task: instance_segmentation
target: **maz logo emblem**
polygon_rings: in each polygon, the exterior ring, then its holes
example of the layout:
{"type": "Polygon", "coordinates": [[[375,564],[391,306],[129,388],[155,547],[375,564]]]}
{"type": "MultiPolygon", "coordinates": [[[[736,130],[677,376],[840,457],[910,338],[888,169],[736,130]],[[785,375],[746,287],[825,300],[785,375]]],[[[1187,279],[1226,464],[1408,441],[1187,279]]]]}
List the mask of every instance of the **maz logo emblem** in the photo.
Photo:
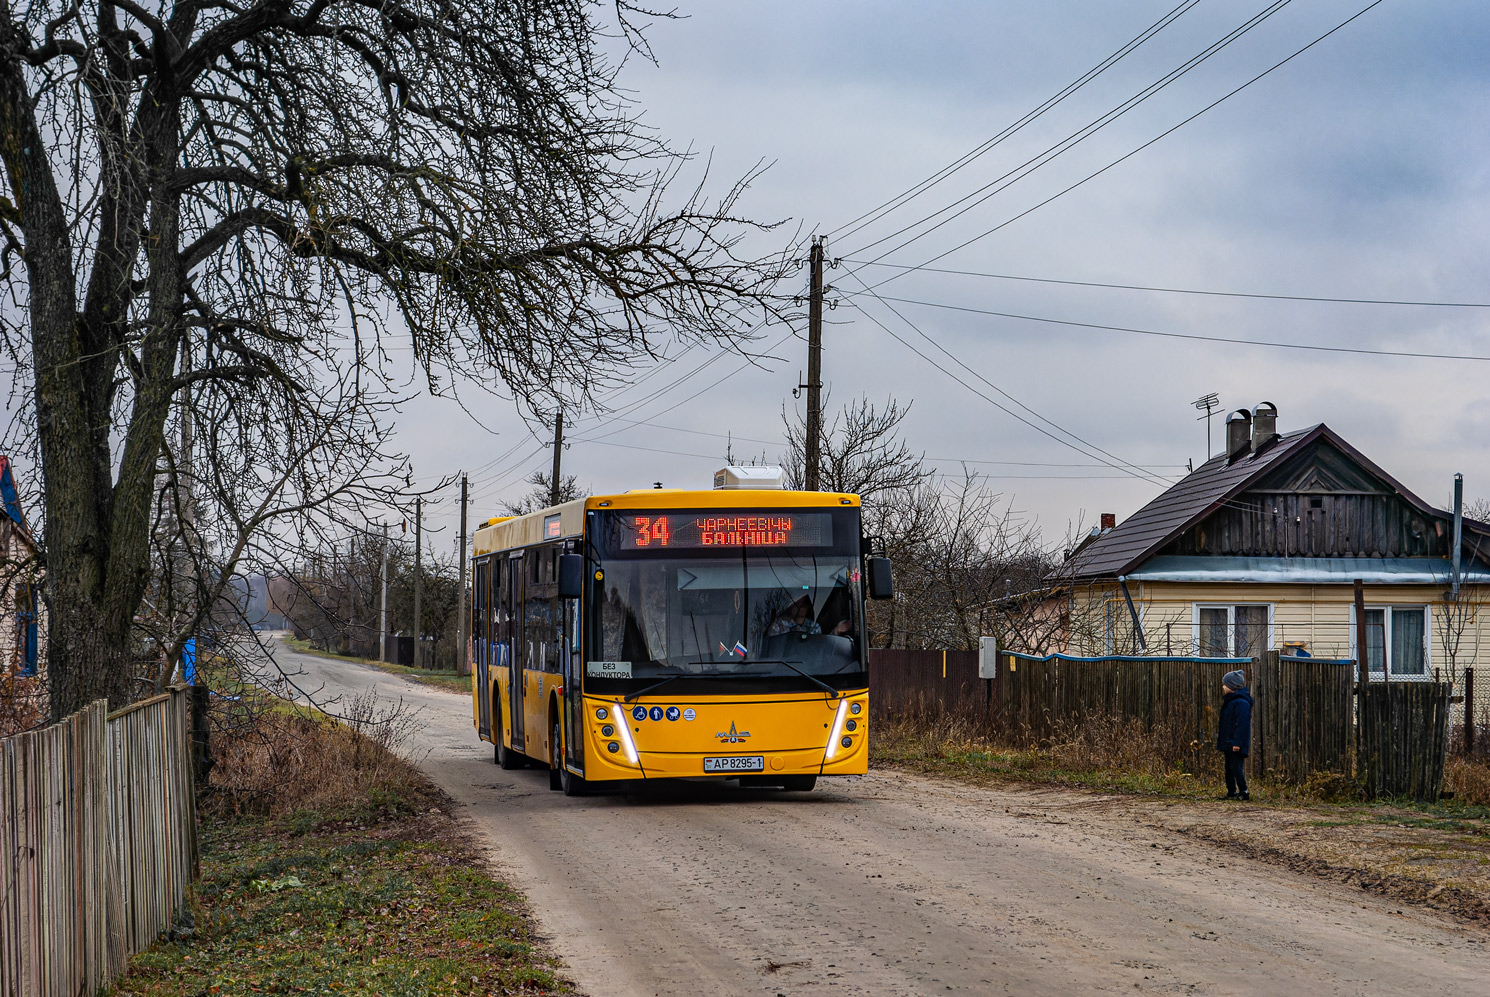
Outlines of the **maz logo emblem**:
{"type": "Polygon", "coordinates": [[[730,728],[727,732],[720,732],[716,733],[716,739],[720,740],[725,743],[741,743],[751,736],[749,731],[741,732],[737,731],[735,723],[732,721],[730,728]]]}

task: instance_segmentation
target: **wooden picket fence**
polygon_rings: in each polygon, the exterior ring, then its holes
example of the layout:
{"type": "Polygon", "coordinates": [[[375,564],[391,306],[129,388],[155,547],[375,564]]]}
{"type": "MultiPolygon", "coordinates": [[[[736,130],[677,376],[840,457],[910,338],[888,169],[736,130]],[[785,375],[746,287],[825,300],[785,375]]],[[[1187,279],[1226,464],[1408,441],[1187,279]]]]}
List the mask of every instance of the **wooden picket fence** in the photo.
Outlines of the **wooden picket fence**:
{"type": "Polygon", "coordinates": [[[1174,757],[1187,757],[1200,769],[1219,769],[1219,758],[1213,749],[1222,698],[1221,677],[1230,670],[1241,669],[1247,674],[1255,702],[1251,770],[1286,781],[1301,781],[1318,771],[1350,773],[1353,736],[1353,662],[1284,657],[1271,650],[1258,659],[1137,656],[1073,657],[1064,655],[1036,656],[1006,652],[997,654],[996,678],[979,679],[977,651],[878,650],[871,652],[871,705],[880,715],[956,718],[985,725],[1006,735],[1036,742],[1065,734],[1084,722],[1112,718],[1140,723],[1148,732],[1162,735],[1174,757]]]}
{"type": "Polygon", "coordinates": [[[1420,801],[1435,802],[1440,798],[1447,751],[1451,685],[1443,682],[1373,682],[1360,686],[1360,756],[1359,775],[1369,797],[1408,796],[1420,801]]]}
{"type": "Polygon", "coordinates": [[[100,991],[122,972],[130,955],[146,947],[174,922],[196,870],[196,827],[189,734],[189,693],[175,689],[109,716],[102,700],[50,727],[0,740],[0,997],[75,997],[100,991]]]}

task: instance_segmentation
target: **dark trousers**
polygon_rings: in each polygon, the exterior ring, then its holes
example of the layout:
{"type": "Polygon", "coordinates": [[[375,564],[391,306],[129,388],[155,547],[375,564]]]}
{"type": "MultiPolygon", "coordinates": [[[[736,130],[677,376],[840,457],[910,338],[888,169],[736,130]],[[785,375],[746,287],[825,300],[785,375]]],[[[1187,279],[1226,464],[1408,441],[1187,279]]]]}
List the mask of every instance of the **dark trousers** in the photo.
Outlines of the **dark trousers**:
{"type": "Polygon", "coordinates": [[[1244,769],[1245,756],[1238,752],[1225,752],[1225,777],[1228,793],[1234,795],[1246,794],[1248,790],[1244,769]]]}

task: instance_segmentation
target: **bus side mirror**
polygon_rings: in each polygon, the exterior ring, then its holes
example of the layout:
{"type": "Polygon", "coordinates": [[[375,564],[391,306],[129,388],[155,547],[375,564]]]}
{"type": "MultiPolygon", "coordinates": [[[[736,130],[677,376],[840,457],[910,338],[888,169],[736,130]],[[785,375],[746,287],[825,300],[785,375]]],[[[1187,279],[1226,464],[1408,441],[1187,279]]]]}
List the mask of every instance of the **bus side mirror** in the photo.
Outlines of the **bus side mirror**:
{"type": "Polygon", "coordinates": [[[564,599],[580,599],[583,591],[584,567],[584,558],[578,553],[564,553],[559,556],[558,571],[558,580],[559,598],[564,599]]]}
{"type": "Polygon", "coordinates": [[[892,598],[894,593],[891,560],[886,557],[871,557],[866,560],[868,579],[868,593],[870,598],[879,600],[892,598]]]}

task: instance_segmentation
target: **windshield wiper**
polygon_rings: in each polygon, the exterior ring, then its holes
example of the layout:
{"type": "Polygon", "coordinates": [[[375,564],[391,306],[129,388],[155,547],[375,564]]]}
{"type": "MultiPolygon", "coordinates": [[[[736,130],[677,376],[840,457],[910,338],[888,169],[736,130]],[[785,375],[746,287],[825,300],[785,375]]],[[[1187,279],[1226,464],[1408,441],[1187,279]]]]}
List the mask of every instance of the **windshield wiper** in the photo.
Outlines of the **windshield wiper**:
{"type": "Polygon", "coordinates": [[[681,673],[668,676],[659,681],[640,690],[627,695],[623,697],[623,702],[631,702],[645,694],[661,687],[679,678],[684,677],[681,673]]]}
{"type": "Polygon", "coordinates": [[[769,664],[779,664],[784,665],[828,692],[834,699],[842,697],[842,693],[792,662],[781,659],[756,659],[750,663],[769,664]]]}

